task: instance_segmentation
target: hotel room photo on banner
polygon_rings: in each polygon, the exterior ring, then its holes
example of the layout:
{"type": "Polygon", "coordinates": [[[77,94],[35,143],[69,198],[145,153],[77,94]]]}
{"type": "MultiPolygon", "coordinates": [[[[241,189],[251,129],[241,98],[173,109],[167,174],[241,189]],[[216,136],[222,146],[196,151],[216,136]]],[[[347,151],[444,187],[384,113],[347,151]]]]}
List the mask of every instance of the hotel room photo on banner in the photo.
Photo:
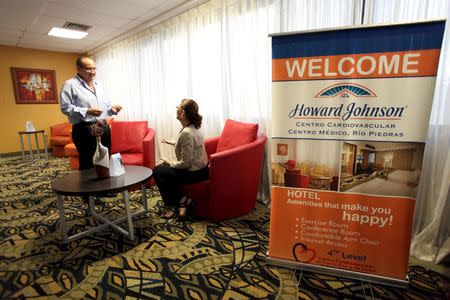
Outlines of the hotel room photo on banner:
{"type": "Polygon", "coordinates": [[[310,270],[334,272],[338,275],[350,274],[379,282],[403,285],[407,284],[408,261],[414,211],[420,177],[445,23],[442,19],[435,21],[376,26],[357,26],[324,31],[312,31],[272,36],[272,81],[271,210],[268,261],[310,270]]]}
{"type": "Polygon", "coordinates": [[[342,144],[339,191],[353,192],[358,193],[380,195],[402,196],[415,198],[417,194],[417,190],[420,177],[424,149],[425,143],[400,143],[378,142],[369,142],[347,141],[342,144]]]}
{"type": "Polygon", "coordinates": [[[272,184],[280,186],[347,192],[353,192],[365,194],[416,197],[424,151],[425,143],[402,143],[345,141],[347,142],[274,139],[271,144],[279,150],[281,145],[282,149],[292,149],[280,155],[280,151],[272,151],[276,156],[272,155],[272,184]]]}

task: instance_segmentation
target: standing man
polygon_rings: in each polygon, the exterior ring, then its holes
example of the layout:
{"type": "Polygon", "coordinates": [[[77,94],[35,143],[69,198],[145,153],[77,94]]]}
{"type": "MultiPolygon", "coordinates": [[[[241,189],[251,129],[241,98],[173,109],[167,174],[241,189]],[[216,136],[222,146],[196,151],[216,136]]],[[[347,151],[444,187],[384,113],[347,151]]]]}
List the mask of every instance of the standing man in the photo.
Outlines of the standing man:
{"type": "Polygon", "coordinates": [[[82,55],[76,61],[77,75],[65,82],[61,92],[60,101],[61,111],[68,116],[69,122],[73,124],[72,129],[72,138],[79,154],[79,169],[82,170],[94,167],[92,159],[96,148],[96,137],[91,134],[90,130],[90,126],[96,123],[104,130],[101,136],[102,145],[107,146],[111,154],[111,143],[110,128],[106,121],[107,116],[116,115],[123,108],[119,105],[112,105],[106,96],[102,88],[95,79],[96,73],[96,66],[94,61],[90,57],[82,55]]]}

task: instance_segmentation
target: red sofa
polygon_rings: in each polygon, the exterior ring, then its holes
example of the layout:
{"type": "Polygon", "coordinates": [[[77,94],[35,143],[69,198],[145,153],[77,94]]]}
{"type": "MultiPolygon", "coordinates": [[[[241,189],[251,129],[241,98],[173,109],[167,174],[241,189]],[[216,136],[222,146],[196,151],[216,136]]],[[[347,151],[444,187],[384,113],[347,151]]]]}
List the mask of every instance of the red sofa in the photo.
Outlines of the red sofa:
{"type": "MultiPolygon", "coordinates": [[[[155,130],[148,127],[148,121],[120,121],[110,120],[111,134],[111,154],[120,153],[122,162],[125,165],[139,165],[148,167],[153,169],[155,166],[155,130]]],[[[78,153],[73,143],[72,143],[65,146],[66,153],[69,157],[70,163],[72,169],[78,169],[79,165],[78,158],[78,153]]]]}
{"type": "Polygon", "coordinates": [[[210,171],[209,180],[198,183],[186,185],[182,187],[184,193],[193,199],[196,205],[195,214],[199,217],[217,221],[240,216],[250,211],[255,208],[259,183],[265,148],[265,144],[267,139],[265,134],[256,139],[257,128],[257,124],[246,124],[230,120],[228,119],[221,136],[208,139],[205,140],[206,151],[210,160],[210,171]],[[241,129],[242,125],[244,128],[243,133],[240,133],[241,129]]]}
{"type": "Polygon", "coordinates": [[[68,122],[64,123],[58,124],[50,126],[50,144],[52,148],[53,155],[58,157],[62,157],[66,156],[65,151],[65,145],[71,143],[71,137],[72,125],[68,122]]]}

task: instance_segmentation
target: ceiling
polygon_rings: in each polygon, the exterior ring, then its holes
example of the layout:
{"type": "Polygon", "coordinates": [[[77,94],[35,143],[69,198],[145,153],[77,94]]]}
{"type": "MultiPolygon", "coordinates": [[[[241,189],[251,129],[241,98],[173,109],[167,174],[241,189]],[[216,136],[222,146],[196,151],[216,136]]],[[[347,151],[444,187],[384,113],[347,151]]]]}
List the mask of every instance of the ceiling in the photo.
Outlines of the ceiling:
{"type": "Polygon", "coordinates": [[[84,53],[96,48],[109,41],[130,31],[137,30],[155,20],[162,20],[186,10],[198,1],[182,0],[0,0],[0,45],[13,46],[46,50],[67,52],[84,53]],[[80,40],[71,40],[46,35],[52,27],[61,27],[67,22],[79,23],[91,26],[86,37],[80,40]]]}

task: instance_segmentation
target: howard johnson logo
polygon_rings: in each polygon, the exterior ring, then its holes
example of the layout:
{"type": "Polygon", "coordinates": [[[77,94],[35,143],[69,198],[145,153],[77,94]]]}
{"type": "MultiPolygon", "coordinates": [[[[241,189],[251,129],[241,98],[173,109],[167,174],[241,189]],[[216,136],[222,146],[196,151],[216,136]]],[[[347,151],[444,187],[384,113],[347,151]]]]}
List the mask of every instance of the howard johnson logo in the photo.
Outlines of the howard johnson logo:
{"type": "Polygon", "coordinates": [[[336,84],[328,87],[319,92],[315,97],[318,98],[335,98],[333,97],[349,98],[349,94],[355,97],[376,97],[375,93],[368,88],[364,86],[352,83],[339,83],[341,84],[336,84]]]}
{"type": "MultiPolygon", "coordinates": [[[[319,105],[297,104],[289,111],[288,118],[301,119],[339,119],[346,121],[350,119],[369,120],[400,120],[404,114],[407,106],[381,106],[365,104],[358,104],[354,101],[347,104],[331,105],[319,105]]],[[[350,100],[355,98],[366,97],[370,97],[377,98],[376,94],[368,88],[363,86],[351,83],[343,83],[328,87],[320,91],[315,97],[319,99],[328,98],[337,98],[350,100]]]]}

